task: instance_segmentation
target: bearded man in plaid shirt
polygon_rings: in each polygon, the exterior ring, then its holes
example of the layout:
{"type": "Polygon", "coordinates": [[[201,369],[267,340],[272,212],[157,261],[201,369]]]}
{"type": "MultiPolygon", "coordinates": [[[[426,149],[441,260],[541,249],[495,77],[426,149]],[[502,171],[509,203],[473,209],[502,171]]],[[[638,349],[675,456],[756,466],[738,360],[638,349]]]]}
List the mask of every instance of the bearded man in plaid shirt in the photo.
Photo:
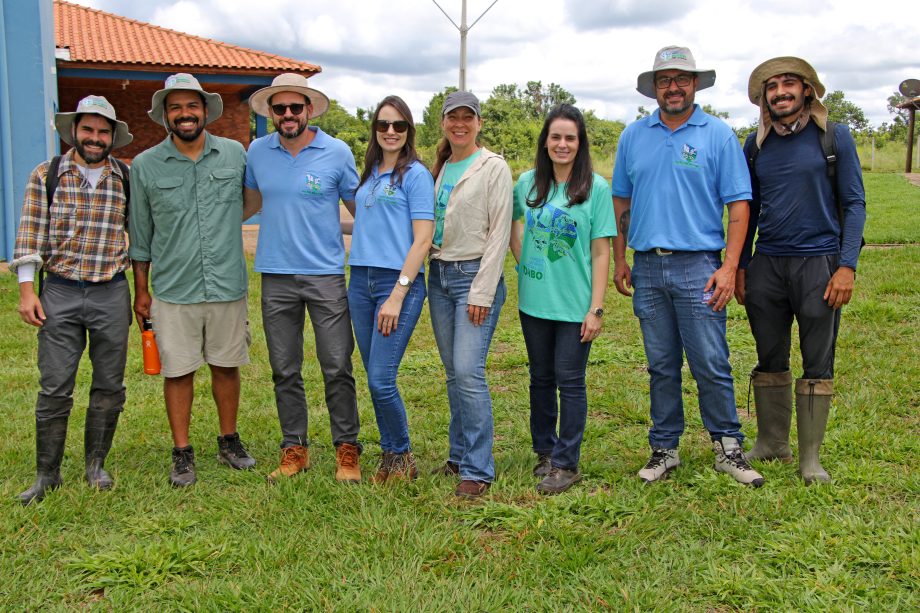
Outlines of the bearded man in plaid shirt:
{"type": "Polygon", "coordinates": [[[133,141],[126,123],[117,120],[114,108],[103,96],[89,96],[79,101],[76,112],[55,114],[55,125],[61,139],[73,148],[58,158],[44,162],[32,171],[27,186],[10,270],[18,274],[20,291],[19,314],[23,321],[38,328],[38,364],[41,384],[36,405],[36,452],[37,474],[34,484],[18,496],[23,505],[43,499],[47,491],[61,485],[60,469],[79,362],[89,339],[89,353],[93,368],[85,428],[85,474],[89,485],[100,490],[111,489],[113,480],[103,467],[125,399],[124,377],[131,312],[130,289],[124,273],[129,264],[125,234],[128,176],[109,152],[133,141]],[[47,175],[56,165],[57,188],[48,190],[47,175]],[[34,279],[37,268],[44,278],[36,295],[34,279]]]}

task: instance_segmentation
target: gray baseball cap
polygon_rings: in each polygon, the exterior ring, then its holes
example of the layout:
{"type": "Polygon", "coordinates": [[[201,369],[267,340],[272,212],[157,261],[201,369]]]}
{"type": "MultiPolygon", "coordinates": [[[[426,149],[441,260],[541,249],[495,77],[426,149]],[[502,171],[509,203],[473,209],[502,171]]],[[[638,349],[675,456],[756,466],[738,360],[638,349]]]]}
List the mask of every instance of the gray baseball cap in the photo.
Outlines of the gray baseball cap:
{"type": "Polygon", "coordinates": [[[650,98],[656,98],[656,89],[654,81],[655,73],[659,71],[674,69],[694,73],[698,76],[697,90],[705,89],[714,85],[716,74],[714,70],[697,69],[695,60],[688,47],[668,46],[659,50],[656,54],[652,70],[640,74],[637,79],[637,91],[650,98]]]}
{"type": "Polygon", "coordinates": [[[480,104],[478,99],[473,93],[466,91],[456,91],[447,95],[442,106],[442,117],[451,111],[461,107],[466,107],[471,109],[479,117],[481,117],[480,104]]]}

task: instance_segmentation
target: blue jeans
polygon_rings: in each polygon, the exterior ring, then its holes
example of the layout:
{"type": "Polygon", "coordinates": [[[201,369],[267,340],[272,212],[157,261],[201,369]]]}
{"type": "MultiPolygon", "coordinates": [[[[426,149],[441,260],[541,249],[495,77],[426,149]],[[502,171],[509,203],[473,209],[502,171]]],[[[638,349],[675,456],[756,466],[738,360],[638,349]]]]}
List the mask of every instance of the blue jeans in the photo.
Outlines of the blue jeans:
{"type": "Polygon", "coordinates": [[[719,252],[674,252],[669,255],[659,255],[654,252],[635,252],[632,273],[634,314],[639,318],[649,367],[652,428],[649,433],[649,443],[654,448],[675,449],[684,430],[681,371],[684,351],[693,376],[697,383],[700,411],[703,423],[714,441],[727,436],[743,441],[737,414],[726,334],[726,310],[716,312],[706,303],[711,296],[703,290],[709,278],[721,265],[719,252]]]}
{"type": "Polygon", "coordinates": [[[396,453],[405,453],[411,450],[405,404],[400,395],[397,385],[398,368],[406,350],[410,338],[419,319],[426,295],[423,275],[419,275],[411,286],[403,302],[396,328],[386,337],[378,330],[377,321],[379,309],[390,295],[397,282],[400,270],[352,265],[348,290],[348,303],[355,336],[367,375],[368,383],[380,435],[381,450],[396,453]]]}
{"type": "Polygon", "coordinates": [[[585,376],[591,343],[581,343],[581,323],[550,320],[530,316],[519,311],[522,330],[528,355],[530,375],[530,426],[534,453],[551,456],[551,462],[554,467],[575,471],[578,467],[587,414],[587,402],[585,376]],[[559,423],[558,436],[556,432],[557,415],[559,423]]]}
{"type": "Polygon", "coordinates": [[[489,347],[506,295],[504,279],[500,278],[492,305],[482,326],[474,326],[469,320],[467,312],[469,289],[479,269],[479,260],[447,262],[431,259],[429,274],[429,304],[434,335],[446,373],[446,383],[451,415],[449,430],[449,460],[459,465],[461,479],[492,482],[494,478],[492,403],[485,375],[485,366],[489,347]]]}

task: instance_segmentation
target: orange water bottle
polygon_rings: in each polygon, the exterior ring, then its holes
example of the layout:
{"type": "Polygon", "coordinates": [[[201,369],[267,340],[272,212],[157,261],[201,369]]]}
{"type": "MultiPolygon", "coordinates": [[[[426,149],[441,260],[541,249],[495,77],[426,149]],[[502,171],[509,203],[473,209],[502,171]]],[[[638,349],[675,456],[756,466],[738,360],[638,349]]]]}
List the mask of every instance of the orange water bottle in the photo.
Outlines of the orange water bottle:
{"type": "Polygon", "coordinates": [[[145,319],[143,323],[142,338],[143,360],[145,374],[155,375],[160,373],[161,366],[154,332],[152,328],[152,324],[149,319],[145,319]]]}

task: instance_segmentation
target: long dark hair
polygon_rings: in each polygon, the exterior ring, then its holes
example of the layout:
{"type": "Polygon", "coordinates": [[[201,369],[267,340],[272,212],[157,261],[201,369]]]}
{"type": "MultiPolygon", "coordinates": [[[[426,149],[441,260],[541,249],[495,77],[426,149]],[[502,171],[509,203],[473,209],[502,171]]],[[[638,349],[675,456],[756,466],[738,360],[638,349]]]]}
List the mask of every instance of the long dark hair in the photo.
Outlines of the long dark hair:
{"type": "Polygon", "coordinates": [[[418,161],[418,157],[415,144],[416,129],[410,109],[403,99],[393,94],[384,98],[377,106],[371,121],[371,133],[365,157],[364,168],[360,178],[359,186],[365,183],[371,175],[374,167],[383,160],[383,151],[377,140],[375,124],[383,107],[388,105],[394,108],[408,124],[406,141],[401,150],[391,176],[391,184],[401,184],[405,171],[413,162],[418,161]]]}
{"type": "Polygon", "coordinates": [[[576,124],[579,142],[571,173],[566,186],[566,195],[569,201],[569,206],[585,202],[589,197],[593,183],[593,168],[590,155],[590,148],[584,119],[582,114],[574,105],[562,103],[552,108],[547,115],[538,140],[535,161],[535,172],[533,186],[527,200],[528,207],[540,207],[547,201],[558,186],[554,175],[553,164],[546,147],[551,124],[558,119],[571,120],[576,124]]]}

